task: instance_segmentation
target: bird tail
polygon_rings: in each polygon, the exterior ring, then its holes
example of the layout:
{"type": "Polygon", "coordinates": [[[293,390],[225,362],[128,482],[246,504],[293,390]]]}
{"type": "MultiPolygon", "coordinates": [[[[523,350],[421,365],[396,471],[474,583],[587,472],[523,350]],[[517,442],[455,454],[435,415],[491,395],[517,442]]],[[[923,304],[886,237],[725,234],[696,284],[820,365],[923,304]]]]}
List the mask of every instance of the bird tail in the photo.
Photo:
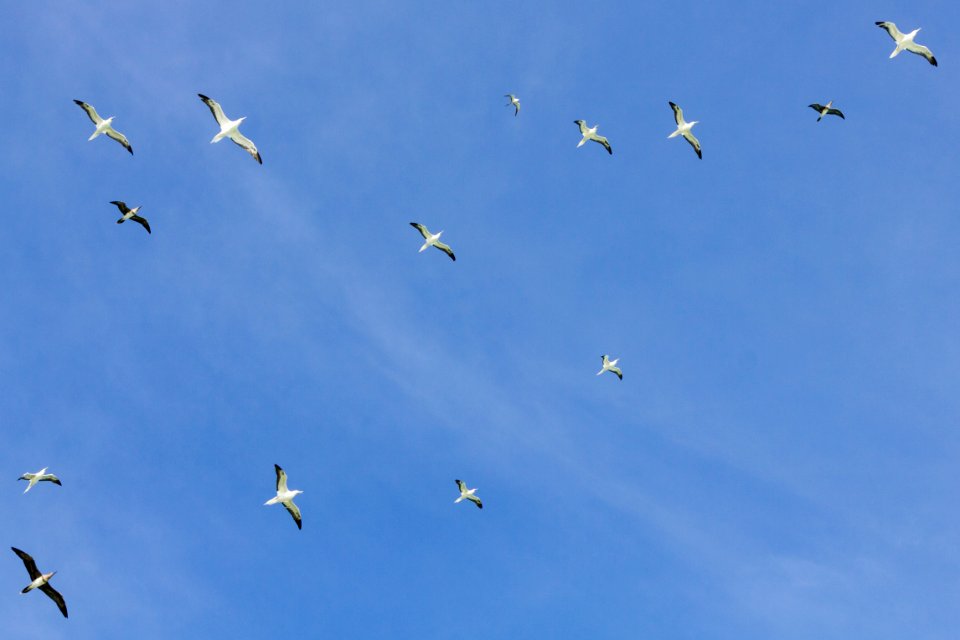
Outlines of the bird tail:
{"type": "Polygon", "coordinates": [[[31,589],[31,585],[27,585],[29,586],[23,588],[20,593],[23,594],[24,594],[28,593],[31,589]]]}
{"type": "Polygon", "coordinates": [[[120,224],[124,222],[125,220],[125,218],[121,217],[121,218],[117,220],[117,224],[120,224]]]}
{"type": "Polygon", "coordinates": [[[88,138],[88,141],[91,141],[101,135],[101,131],[99,130],[95,130],[93,134],[88,138]]]}
{"type": "Polygon", "coordinates": [[[273,505],[273,504],[277,504],[279,501],[277,497],[274,497],[264,503],[264,506],[273,505]]]}
{"type": "Polygon", "coordinates": [[[902,50],[899,46],[890,54],[889,58],[891,59],[899,55],[899,54],[902,50]]]}
{"type": "Polygon", "coordinates": [[[462,495],[455,500],[455,504],[460,503],[464,498],[462,495]]]}
{"type": "Polygon", "coordinates": [[[673,138],[681,134],[679,129],[675,131],[668,136],[668,139],[673,138]]]}
{"type": "Polygon", "coordinates": [[[577,146],[578,148],[584,145],[587,139],[588,138],[583,138],[578,144],[577,146]]]}

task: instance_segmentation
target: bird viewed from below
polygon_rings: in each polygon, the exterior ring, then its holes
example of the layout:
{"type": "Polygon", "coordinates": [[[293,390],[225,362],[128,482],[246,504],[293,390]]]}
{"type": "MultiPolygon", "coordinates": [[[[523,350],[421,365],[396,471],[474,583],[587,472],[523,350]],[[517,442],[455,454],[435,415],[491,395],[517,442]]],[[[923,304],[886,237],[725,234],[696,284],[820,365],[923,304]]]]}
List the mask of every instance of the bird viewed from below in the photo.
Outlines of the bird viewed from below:
{"type": "Polygon", "coordinates": [[[231,120],[227,118],[220,104],[208,97],[202,94],[197,94],[200,98],[209,108],[220,128],[220,132],[213,137],[211,144],[216,143],[226,137],[231,140],[246,151],[262,165],[262,158],[257,148],[252,141],[247,138],[239,131],[239,126],[247,117],[242,117],[236,120],[231,120]]]}
{"type": "Polygon", "coordinates": [[[504,97],[508,97],[509,101],[505,106],[513,106],[515,109],[515,116],[519,115],[520,107],[520,101],[515,95],[506,93],[504,97]]]}
{"type": "Polygon", "coordinates": [[[146,219],[138,215],[141,205],[131,209],[122,201],[112,201],[109,203],[117,206],[123,216],[117,220],[117,225],[129,220],[140,223],[150,235],[151,231],[150,225],[146,219]]]}
{"type": "Polygon", "coordinates": [[[688,123],[684,119],[682,110],[678,105],[671,101],[669,104],[674,113],[677,129],[667,137],[668,139],[673,138],[679,135],[684,137],[693,148],[700,159],[702,159],[702,153],[699,140],[692,134],[692,128],[700,121],[692,121],[688,123]]]}
{"type": "Polygon", "coordinates": [[[24,492],[24,494],[31,490],[38,482],[50,482],[59,486],[63,486],[58,477],[52,474],[46,474],[47,468],[44,468],[35,473],[25,473],[17,480],[25,480],[29,482],[24,492]]]}
{"type": "Polygon", "coordinates": [[[621,369],[616,366],[619,360],[620,359],[609,360],[608,355],[602,355],[602,369],[595,375],[599,376],[608,371],[614,373],[621,381],[623,377],[621,369]]]}
{"type": "Polygon", "coordinates": [[[34,560],[30,555],[19,549],[11,547],[12,551],[21,559],[31,579],[31,583],[22,589],[21,593],[25,594],[35,589],[39,589],[55,602],[64,617],[68,617],[67,607],[63,596],[49,584],[50,579],[54,576],[56,572],[44,574],[39,571],[34,560]]]}
{"type": "Polygon", "coordinates": [[[830,101],[825,105],[814,103],[808,106],[818,112],[817,123],[826,115],[833,115],[838,116],[842,119],[846,119],[844,115],[840,110],[832,107],[834,101],[830,101]]]}
{"type": "Polygon", "coordinates": [[[929,48],[914,42],[915,36],[922,29],[918,28],[907,34],[903,34],[893,22],[877,21],[875,24],[886,31],[896,43],[896,47],[889,57],[891,59],[899,55],[900,52],[905,50],[912,53],[922,56],[932,65],[936,67],[938,64],[936,59],[929,48]]]}
{"type": "Polygon", "coordinates": [[[478,488],[468,489],[466,484],[462,480],[458,479],[455,481],[460,492],[460,496],[455,500],[455,504],[459,503],[465,499],[474,503],[478,508],[482,509],[483,507],[482,502],[479,497],[474,494],[478,488]]]}
{"type": "Polygon", "coordinates": [[[433,234],[422,224],[415,222],[408,223],[420,232],[425,241],[418,252],[424,252],[428,247],[432,246],[444,252],[454,261],[456,260],[454,253],[449,246],[439,241],[440,236],[442,235],[443,231],[433,234]]]}
{"type": "Polygon", "coordinates": [[[283,505],[293,518],[298,528],[302,530],[302,521],[300,509],[293,502],[295,497],[303,492],[300,490],[289,490],[287,486],[287,477],[285,472],[280,466],[275,464],[276,480],[276,496],[264,503],[264,506],[272,505],[279,503],[283,505]]]}
{"type": "Polygon", "coordinates": [[[114,129],[112,125],[115,116],[104,119],[99,115],[93,106],[85,102],[75,99],[74,102],[82,108],[86,113],[95,126],[95,132],[88,138],[88,142],[104,134],[121,144],[132,156],[133,152],[132,147],[125,136],[114,129]]]}
{"type": "Polygon", "coordinates": [[[582,147],[587,140],[596,142],[600,144],[607,150],[608,154],[612,155],[612,148],[606,137],[601,136],[596,133],[600,124],[598,124],[591,128],[587,126],[586,122],[583,120],[575,120],[574,123],[578,125],[582,136],[581,141],[577,144],[577,148],[582,147]]]}

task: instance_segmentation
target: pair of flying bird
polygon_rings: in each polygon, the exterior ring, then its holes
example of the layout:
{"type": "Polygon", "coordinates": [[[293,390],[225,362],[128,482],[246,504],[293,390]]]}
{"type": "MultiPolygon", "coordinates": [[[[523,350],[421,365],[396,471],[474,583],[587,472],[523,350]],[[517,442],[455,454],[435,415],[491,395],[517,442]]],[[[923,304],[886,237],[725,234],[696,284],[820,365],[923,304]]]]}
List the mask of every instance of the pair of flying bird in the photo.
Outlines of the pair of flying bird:
{"type": "MultiPolygon", "coordinates": [[[[239,132],[239,126],[247,118],[243,117],[233,121],[227,117],[219,103],[202,94],[197,94],[210,110],[220,128],[220,132],[212,138],[211,143],[215,143],[227,137],[242,148],[262,165],[262,158],[254,143],[239,132]]],[[[88,103],[76,99],[73,101],[84,110],[95,126],[95,131],[87,140],[92,140],[101,135],[105,135],[117,141],[132,155],[133,151],[128,139],[121,133],[115,130],[112,125],[115,115],[105,119],[99,115],[94,107],[88,103]]]]}
{"type": "MultiPolygon", "coordinates": [[[[668,139],[681,136],[692,146],[698,157],[702,159],[702,152],[700,143],[691,130],[699,121],[685,122],[682,109],[672,101],[668,103],[673,111],[677,129],[669,135],[668,139]]],[[[590,128],[584,120],[577,120],[573,122],[579,126],[582,138],[577,147],[579,148],[588,141],[596,142],[604,147],[611,156],[612,148],[607,138],[597,133],[599,125],[590,128]]]]}

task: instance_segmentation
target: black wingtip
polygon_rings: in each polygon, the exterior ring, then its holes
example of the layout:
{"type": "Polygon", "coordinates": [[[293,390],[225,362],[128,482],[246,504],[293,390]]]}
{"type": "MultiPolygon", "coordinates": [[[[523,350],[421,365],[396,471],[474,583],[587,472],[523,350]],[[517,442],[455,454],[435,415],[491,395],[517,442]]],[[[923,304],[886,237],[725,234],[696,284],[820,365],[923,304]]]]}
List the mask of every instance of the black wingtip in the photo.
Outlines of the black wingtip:
{"type": "Polygon", "coordinates": [[[296,523],[298,527],[298,530],[302,530],[302,521],[297,521],[296,523]]]}
{"type": "Polygon", "coordinates": [[[882,21],[876,21],[875,24],[877,26],[881,26],[885,23],[882,21]]]}
{"type": "Polygon", "coordinates": [[[74,99],[74,103],[81,106],[85,103],[84,102],[80,100],[74,99]]]}
{"type": "Polygon", "coordinates": [[[127,148],[127,149],[132,156],[133,154],[132,146],[128,147],[127,148]]]}
{"type": "Polygon", "coordinates": [[[677,106],[674,102],[670,101],[669,101],[668,105],[669,104],[671,108],[676,108],[677,106]]]}
{"type": "Polygon", "coordinates": [[[697,154],[700,159],[702,160],[702,151],[698,150],[697,149],[697,154]]]}
{"type": "Polygon", "coordinates": [[[282,471],[282,469],[279,465],[275,463],[275,470],[279,472],[280,471],[282,471]]]}
{"type": "Polygon", "coordinates": [[[257,159],[258,163],[262,165],[262,163],[263,165],[262,158],[259,152],[258,152],[256,156],[256,161],[257,159]]]}
{"type": "Polygon", "coordinates": [[[203,100],[210,100],[210,98],[204,94],[198,93],[197,95],[203,100]]]}
{"type": "Polygon", "coordinates": [[[935,57],[931,57],[930,62],[933,65],[931,66],[937,67],[938,65],[937,61],[935,57]]]}

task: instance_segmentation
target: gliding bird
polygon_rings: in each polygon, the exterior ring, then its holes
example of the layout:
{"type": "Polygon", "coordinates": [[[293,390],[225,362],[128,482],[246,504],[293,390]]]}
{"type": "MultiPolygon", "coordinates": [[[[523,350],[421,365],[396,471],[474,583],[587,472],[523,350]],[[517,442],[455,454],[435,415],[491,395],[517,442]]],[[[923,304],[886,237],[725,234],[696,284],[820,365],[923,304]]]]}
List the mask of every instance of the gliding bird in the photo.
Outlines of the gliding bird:
{"type": "Polygon", "coordinates": [[[519,115],[520,107],[520,101],[515,95],[506,93],[504,97],[508,97],[509,101],[506,106],[515,106],[515,116],[519,115]]]}
{"type": "Polygon", "coordinates": [[[264,506],[271,505],[279,503],[283,505],[293,518],[297,525],[298,529],[302,529],[302,520],[299,508],[294,504],[293,499],[298,495],[304,492],[300,490],[288,490],[287,485],[287,478],[286,474],[282,468],[275,464],[276,478],[276,496],[264,503],[264,506]]]}
{"type": "Polygon", "coordinates": [[[817,121],[818,123],[825,115],[836,115],[845,120],[844,114],[839,110],[832,107],[834,101],[829,101],[826,105],[822,105],[815,103],[808,106],[819,113],[817,121]]]}
{"type": "Polygon", "coordinates": [[[465,499],[472,501],[477,507],[481,509],[483,508],[482,501],[475,494],[478,488],[468,489],[465,483],[460,479],[455,480],[461,495],[455,500],[455,504],[459,503],[465,499]]]}
{"type": "Polygon", "coordinates": [[[91,141],[100,135],[104,134],[120,143],[131,155],[133,154],[132,147],[125,136],[112,128],[112,122],[116,116],[105,119],[99,116],[94,107],[87,103],[75,99],[74,102],[82,108],[96,127],[94,132],[87,140],[91,141]]]}
{"type": "Polygon", "coordinates": [[[421,252],[432,246],[444,252],[454,261],[456,260],[454,253],[449,246],[439,241],[440,236],[442,235],[443,231],[433,234],[422,224],[414,222],[408,223],[420,232],[425,241],[419,250],[421,252]]]}
{"type": "Polygon", "coordinates": [[[591,128],[587,126],[586,122],[583,120],[575,120],[574,123],[578,125],[582,136],[581,141],[577,144],[577,148],[581,147],[586,141],[590,140],[599,143],[607,150],[608,154],[612,155],[612,148],[606,137],[601,136],[597,134],[598,124],[591,128]]]}
{"type": "Polygon", "coordinates": [[[143,207],[139,206],[131,209],[122,201],[112,201],[109,203],[117,206],[123,216],[117,220],[117,225],[129,220],[140,223],[150,235],[151,231],[148,221],[144,218],[138,215],[139,210],[143,207]]]}
{"type": "Polygon", "coordinates": [[[679,106],[671,101],[669,104],[673,110],[677,126],[677,130],[668,136],[668,139],[673,138],[679,135],[683,136],[693,148],[701,160],[702,158],[701,147],[699,141],[692,133],[692,129],[699,121],[686,122],[683,117],[683,111],[679,106]]]}
{"type": "Polygon", "coordinates": [[[874,23],[878,26],[886,30],[896,43],[896,47],[888,58],[894,58],[903,50],[922,56],[927,59],[930,64],[938,67],[936,59],[930,50],[925,46],[915,43],[914,38],[921,28],[918,28],[907,34],[902,33],[893,22],[878,21],[874,23]]]}
{"type": "Polygon", "coordinates": [[[602,355],[602,369],[595,375],[599,376],[608,371],[614,373],[621,381],[623,377],[621,369],[616,366],[619,360],[619,358],[613,360],[609,360],[608,355],[602,355]]]}
{"type": "Polygon", "coordinates": [[[262,160],[261,156],[253,142],[240,133],[239,126],[247,117],[242,117],[237,120],[231,120],[225,116],[224,112],[220,104],[208,97],[202,94],[198,94],[202,101],[208,106],[220,128],[220,132],[211,140],[211,143],[216,143],[226,137],[230,139],[256,159],[262,165],[262,160]]]}
{"type": "Polygon", "coordinates": [[[65,618],[68,617],[67,609],[63,596],[48,583],[56,572],[52,572],[47,574],[43,574],[39,571],[33,558],[28,554],[16,548],[11,547],[15,554],[22,560],[27,571],[32,581],[29,585],[22,589],[21,593],[25,594],[32,590],[37,589],[44,593],[54,601],[65,618]]]}
{"type": "Polygon", "coordinates": [[[52,474],[46,474],[47,468],[44,468],[35,473],[25,473],[17,480],[27,480],[28,484],[24,492],[24,494],[33,488],[38,482],[47,481],[62,487],[62,484],[58,477],[52,474]]]}

